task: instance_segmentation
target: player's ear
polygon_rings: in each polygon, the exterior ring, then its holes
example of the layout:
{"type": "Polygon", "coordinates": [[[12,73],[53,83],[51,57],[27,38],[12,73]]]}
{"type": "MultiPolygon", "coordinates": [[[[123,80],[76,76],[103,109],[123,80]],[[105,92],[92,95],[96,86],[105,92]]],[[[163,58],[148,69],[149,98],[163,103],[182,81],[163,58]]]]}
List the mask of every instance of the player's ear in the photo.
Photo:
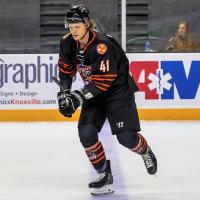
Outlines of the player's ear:
{"type": "Polygon", "coordinates": [[[90,25],[88,21],[87,23],[85,23],[86,28],[89,28],[90,25]]]}

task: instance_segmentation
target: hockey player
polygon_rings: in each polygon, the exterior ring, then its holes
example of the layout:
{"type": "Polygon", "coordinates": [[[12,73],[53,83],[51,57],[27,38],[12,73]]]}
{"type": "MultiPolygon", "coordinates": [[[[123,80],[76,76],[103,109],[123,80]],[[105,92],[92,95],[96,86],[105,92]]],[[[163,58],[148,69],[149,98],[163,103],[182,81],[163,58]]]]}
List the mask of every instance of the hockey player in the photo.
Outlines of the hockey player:
{"type": "Polygon", "coordinates": [[[69,29],[69,33],[62,37],[60,44],[59,61],[58,60],[60,82],[64,89],[57,94],[60,113],[66,117],[71,117],[78,107],[82,106],[78,127],[80,141],[85,150],[86,154],[94,168],[99,174],[99,178],[88,184],[92,194],[102,194],[114,192],[113,185],[113,178],[111,170],[111,163],[106,158],[102,143],[98,138],[98,134],[101,130],[106,118],[107,118],[111,127],[112,134],[116,136],[120,144],[138,154],[143,158],[147,172],[151,175],[155,174],[157,170],[157,163],[156,158],[143,136],[139,133],[140,127],[137,110],[134,98],[134,94],[138,89],[135,83],[129,73],[129,62],[124,52],[115,39],[103,33],[97,32],[93,29],[93,24],[89,16],[89,12],[84,4],[71,6],[65,17],[65,26],[69,29]],[[84,87],[71,92],[72,79],[76,74],[78,70],[84,82],[84,87]]]}

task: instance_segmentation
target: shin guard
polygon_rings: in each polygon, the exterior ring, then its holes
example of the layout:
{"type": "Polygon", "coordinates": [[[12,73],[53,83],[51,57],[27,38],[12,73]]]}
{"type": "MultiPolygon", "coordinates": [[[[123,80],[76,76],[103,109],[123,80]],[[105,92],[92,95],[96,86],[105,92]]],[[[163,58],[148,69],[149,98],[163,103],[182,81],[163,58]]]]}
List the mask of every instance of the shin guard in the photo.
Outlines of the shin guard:
{"type": "Polygon", "coordinates": [[[134,148],[130,149],[132,151],[136,153],[141,155],[142,154],[147,151],[147,143],[145,139],[142,135],[138,133],[138,138],[139,136],[138,143],[134,148]]]}
{"type": "Polygon", "coordinates": [[[104,171],[106,167],[106,158],[104,150],[101,142],[99,140],[98,142],[93,145],[93,146],[86,148],[85,147],[85,151],[91,163],[95,169],[99,172],[104,171]]]}

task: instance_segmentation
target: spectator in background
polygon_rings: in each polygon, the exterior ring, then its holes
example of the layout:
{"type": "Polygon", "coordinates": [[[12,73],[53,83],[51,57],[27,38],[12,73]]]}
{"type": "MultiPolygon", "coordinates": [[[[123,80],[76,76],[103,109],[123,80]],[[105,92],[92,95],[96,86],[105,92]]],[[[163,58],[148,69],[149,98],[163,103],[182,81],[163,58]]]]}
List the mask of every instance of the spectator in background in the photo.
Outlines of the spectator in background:
{"type": "Polygon", "coordinates": [[[175,36],[170,38],[167,45],[166,50],[169,51],[186,52],[191,52],[200,50],[199,45],[197,41],[194,37],[189,31],[189,27],[187,22],[185,21],[180,21],[177,32],[175,36]]]}

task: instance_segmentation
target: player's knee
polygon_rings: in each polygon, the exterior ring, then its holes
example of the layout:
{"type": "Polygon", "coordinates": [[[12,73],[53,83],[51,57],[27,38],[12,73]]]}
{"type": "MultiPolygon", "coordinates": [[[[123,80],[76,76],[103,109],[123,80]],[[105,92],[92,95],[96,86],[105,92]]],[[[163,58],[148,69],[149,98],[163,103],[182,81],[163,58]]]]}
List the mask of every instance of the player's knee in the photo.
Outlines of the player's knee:
{"type": "Polygon", "coordinates": [[[130,149],[134,147],[135,147],[138,142],[138,133],[135,131],[125,131],[127,132],[122,132],[116,135],[119,143],[125,147],[130,149]]]}
{"type": "Polygon", "coordinates": [[[98,131],[96,127],[91,124],[87,124],[85,125],[79,126],[78,128],[80,141],[83,146],[84,147],[86,148],[91,146],[95,144],[98,140],[98,131]]]}

